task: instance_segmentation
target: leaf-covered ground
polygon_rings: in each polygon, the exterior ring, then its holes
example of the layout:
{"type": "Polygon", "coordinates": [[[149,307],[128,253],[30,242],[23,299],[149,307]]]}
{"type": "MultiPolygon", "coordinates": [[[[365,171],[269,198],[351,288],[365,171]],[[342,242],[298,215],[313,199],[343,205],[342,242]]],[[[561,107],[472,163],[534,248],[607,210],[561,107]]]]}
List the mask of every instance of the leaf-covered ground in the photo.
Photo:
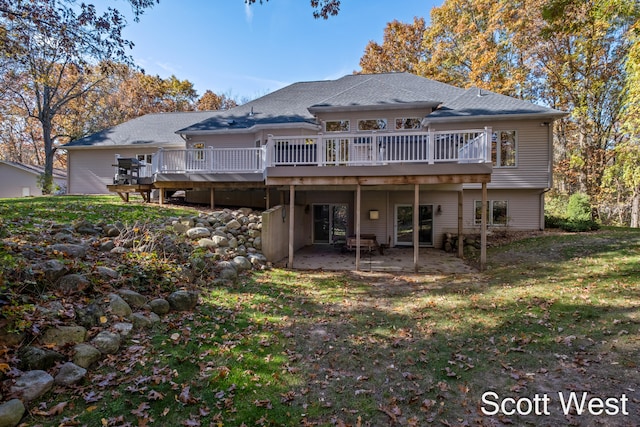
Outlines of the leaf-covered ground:
{"type": "Polygon", "coordinates": [[[612,229],[586,234],[554,234],[519,240],[489,249],[490,266],[486,273],[444,276],[295,272],[277,269],[244,276],[236,285],[203,287],[198,311],[184,315],[171,314],[154,333],[132,336],[125,351],[102,362],[79,387],[58,389],[33,406],[26,425],[70,426],[75,425],[295,426],[304,425],[396,426],[537,425],[634,426],[640,419],[640,371],[638,367],[640,310],[640,231],[626,229],[612,229]],[[506,398],[512,398],[492,416],[484,414],[492,411],[506,398]]]}

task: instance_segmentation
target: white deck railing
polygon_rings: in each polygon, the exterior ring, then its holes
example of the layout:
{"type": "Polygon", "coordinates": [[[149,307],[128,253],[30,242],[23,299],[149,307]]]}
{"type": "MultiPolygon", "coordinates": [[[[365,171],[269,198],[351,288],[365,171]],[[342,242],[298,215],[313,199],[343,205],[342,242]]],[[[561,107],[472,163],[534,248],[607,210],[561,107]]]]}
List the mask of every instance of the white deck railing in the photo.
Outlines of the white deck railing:
{"type": "Polygon", "coordinates": [[[309,165],[325,166],[334,165],[376,165],[394,163],[425,163],[432,164],[442,162],[473,163],[490,162],[490,154],[491,128],[475,130],[415,132],[354,134],[350,133],[305,136],[269,137],[266,150],[267,166],[286,166],[309,165]]]}
{"type": "Polygon", "coordinates": [[[318,166],[356,166],[369,165],[373,166],[396,163],[477,163],[490,162],[491,128],[456,131],[354,133],[278,137],[270,135],[266,145],[258,148],[214,148],[171,150],[160,150],[153,155],[152,164],[146,167],[145,174],[168,173],[263,173],[266,167],[311,165],[318,166]]]}
{"type": "Polygon", "coordinates": [[[154,154],[151,169],[156,173],[191,173],[195,172],[218,173],[262,173],[264,169],[264,148],[206,148],[205,149],[161,150],[154,154]]]}

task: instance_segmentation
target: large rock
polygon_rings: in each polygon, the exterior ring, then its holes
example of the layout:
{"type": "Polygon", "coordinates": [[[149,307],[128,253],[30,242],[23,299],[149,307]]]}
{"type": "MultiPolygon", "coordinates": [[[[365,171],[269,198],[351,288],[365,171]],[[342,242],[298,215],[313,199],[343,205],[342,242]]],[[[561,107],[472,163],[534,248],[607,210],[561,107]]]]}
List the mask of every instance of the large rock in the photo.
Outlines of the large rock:
{"type": "Polygon", "coordinates": [[[87,306],[82,308],[76,308],[76,322],[88,329],[100,324],[100,318],[105,314],[102,308],[98,304],[92,303],[87,306]]]}
{"type": "Polygon", "coordinates": [[[233,219],[226,224],[226,228],[229,230],[237,230],[241,228],[242,226],[242,225],[238,220],[234,219],[233,219]]]}
{"type": "Polygon", "coordinates": [[[81,259],[86,257],[87,249],[84,245],[74,244],[66,244],[60,243],[58,244],[50,245],[49,250],[55,253],[57,252],[69,257],[81,259]]]}
{"type": "Polygon", "coordinates": [[[101,331],[91,342],[92,345],[99,350],[102,354],[113,354],[117,353],[120,347],[121,341],[121,337],[119,334],[108,331],[101,331]]]}
{"type": "Polygon", "coordinates": [[[75,344],[85,342],[87,331],[83,326],[59,326],[54,328],[48,328],[44,333],[41,339],[43,344],[53,344],[57,346],[62,346],[69,343],[75,344]]]}
{"type": "Polygon", "coordinates": [[[69,275],[62,276],[57,282],[56,286],[63,294],[68,295],[72,295],[84,291],[88,287],[90,283],[88,279],[84,276],[79,274],[67,274],[69,275]]]}
{"type": "Polygon", "coordinates": [[[119,289],[118,293],[127,303],[130,307],[135,308],[140,308],[146,304],[146,297],[135,291],[126,289],[119,289]]]}
{"type": "Polygon", "coordinates": [[[172,293],[167,299],[168,302],[171,308],[176,311],[188,311],[192,310],[196,307],[198,300],[198,293],[193,291],[180,290],[172,293]]]}
{"type": "Polygon", "coordinates": [[[111,313],[117,316],[129,319],[132,314],[132,310],[130,306],[123,298],[116,294],[111,293],[113,294],[109,294],[109,303],[108,305],[111,313]]]}
{"type": "Polygon", "coordinates": [[[211,236],[211,234],[210,230],[204,227],[196,227],[189,229],[186,234],[190,238],[194,240],[204,238],[211,236]]]}
{"type": "Polygon", "coordinates": [[[11,393],[22,397],[22,400],[29,402],[38,398],[44,395],[51,389],[54,383],[54,378],[45,371],[41,370],[33,370],[25,373],[16,379],[14,385],[10,388],[11,393]]]}
{"type": "Polygon", "coordinates": [[[0,427],[14,427],[18,425],[24,414],[26,409],[24,405],[21,400],[17,399],[13,399],[0,404],[0,427]]]}
{"type": "Polygon", "coordinates": [[[161,319],[157,314],[152,312],[148,313],[142,312],[138,312],[133,314],[132,320],[134,329],[148,329],[152,328],[155,324],[159,323],[161,319]]]}
{"type": "Polygon", "coordinates": [[[117,271],[111,268],[104,266],[100,266],[96,267],[95,272],[99,275],[105,278],[112,279],[117,279],[120,277],[120,273],[117,271]]]}
{"type": "Polygon", "coordinates": [[[58,362],[64,360],[64,356],[61,354],[54,351],[31,346],[25,346],[18,351],[18,357],[20,360],[19,367],[23,370],[45,370],[51,368],[58,362]]]}
{"type": "Polygon", "coordinates": [[[68,270],[64,263],[60,261],[55,259],[51,259],[44,262],[35,268],[40,270],[43,276],[44,280],[52,283],[56,281],[66,274],[67,274],[68,270]]]}
{"type": "Polygon", "coordinates": [[[102,359],[102,353],[96,348],[88,344],[77,344],[74,348],[73,362],[77,365],[83,368],[89,368],[93,364],[97,362],[102,359]]]}
{"type": "Polygon", "coordinates": [[[58,373],[54,379],[54,382],[59,385],[69,386],[77,383],[81,381],[85,376],[88,371],[84,368],[79,366],[71,362],[66,362],[60,369],[58,373]]]}
{"type": "Polygon", "coordinates": [[[149,302],[149,306],[152,312],[157,313],[155,314],[162,315],[167,314],[170,310],[170,305],[168,301],[164,299],[160,298],[153,300],[149,302]]]}
{"type": "Polygon", "coordinates": [[[252,266],[251,262],[246,258],[242,256],[237,256],[233,259],[232,263],[236,266],[237,271],[241,272],[244,271],[251,270],[252,266]]]}

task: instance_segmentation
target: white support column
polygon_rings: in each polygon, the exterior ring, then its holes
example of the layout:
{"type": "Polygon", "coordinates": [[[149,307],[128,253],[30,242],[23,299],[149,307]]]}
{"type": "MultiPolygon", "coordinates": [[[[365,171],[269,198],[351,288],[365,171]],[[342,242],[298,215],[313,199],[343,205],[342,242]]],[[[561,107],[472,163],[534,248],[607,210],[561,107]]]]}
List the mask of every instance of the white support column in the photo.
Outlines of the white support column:
{"type": "Polygon", "coordinates": [[[360,251],[361,247],[361,187],[358,183],[356,191],[356,210],[355,217],[356,235],[356,263],[355,267],[356,271],[360,271],[360,263],[361,255],[360,251]]]}
{"type": "Polygon", "coordinates": [[[419,184],[414,184],[414,195],[413,218],[413,234],[414,256],[414,271],[417,273],[419,269],[419,184]]]}
{"type": "Polygon", "coordinates": [[[488,204],[487,195],[487,185],[484,181],[482,184],[482,202],[481,225],[481,245],[480,266],[480,270],[484,271],[486,267],[486,260],[487,256],[486,252],[487,238],[487,202],[488,204]]]}
{"type": "Polygon", "coordinates": [[[464,241],[463,230],[464,232],[463,223],[463,203],[464,199],[463,194],[462,188],[458,193],[458,258],[464,258],[464,241]]]}
{"type": "Polygon", "coordinates": [[[294,256],[294,224],[295,202],[295,185],[290,185],[290,195],[289,218],[289,257],[288,268],[291,269],[293,268],[294,256]]]}

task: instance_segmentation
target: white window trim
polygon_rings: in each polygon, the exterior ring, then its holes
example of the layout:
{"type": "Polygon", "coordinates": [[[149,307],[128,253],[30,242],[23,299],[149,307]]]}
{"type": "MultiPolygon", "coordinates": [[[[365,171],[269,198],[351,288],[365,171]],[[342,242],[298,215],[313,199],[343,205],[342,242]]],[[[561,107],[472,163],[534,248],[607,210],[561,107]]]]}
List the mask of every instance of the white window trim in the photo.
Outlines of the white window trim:
{"type": "Polygon", "coordinates": [[[347,133],[351,131],[351,127],[350,124],[351,120],[349,119],[338,119],[334,120],[328,120],[324,121],[324,128],[325,132],[330,133],[347,133]],[[337,131],[331,131],[327,130],[327,123],[331,123],[329,122],[343,122],[347,124],[347,128],[349,128],[345,131],[341,130],[337,131]]]}
{"type": "MultiPolygon", "coordinates": [[[[493,166],[493,168],[502,168],[500,169],[516,168],[518,167],[519,159],[519,133],[517,129],[494,129],[492,133],[496,135],[496,162],[493,166]],[[501,132],[514,132],[515,154],[515,160],[514,165],[509,165],[501,166],[501,156],[502,152],[501,148],[500,135],[501,132]]],[[[493,144],[493,134],[492,136],[492,146],[493,144]]]]}
{"type": "Polygon", "coordinates": [[[422,123],[422,118],[418,117],[398,117],[394,118],[394,129],[397,130],[418,130],[422,128],[421,121],[422,123]],[[421,125],[416,128],[403,128],[405,127],[398,128],[396,125],[397,121],[400,120],[405,121],[409,119],[415,119],[421,125]]]}
{"type": "Polygon", "coordinates": [[[361,118],[363,119],[358,119],[356,125],[357,132],[373,132],[371,131],[380,132],[385,132],[389,130],[389,126],[388,119],[384,118],[361,118]],[[372,121],[381,122],[381,121],[385,123],[385,128],[383,129],[373,129],[361,130],[360,127],[360,123],[363,121],[372,121]]]}
{"type": "MultiPolygon", "coordinates": [[[[487,200],[488,211],[487,224],[488,226],[503,227],[507,227],[509,220],[509,200],[499,200],[487,200]],[[493,206],[494,202],[502,202],[506,203],[506,219],[505,223],[493,223],[493,206]]],[[[473,210],[474,220],[474,225],[481,225],[481,218],[476,218],[476,204],[483,202],[480,200],[474,200],[473,210]]]]}

